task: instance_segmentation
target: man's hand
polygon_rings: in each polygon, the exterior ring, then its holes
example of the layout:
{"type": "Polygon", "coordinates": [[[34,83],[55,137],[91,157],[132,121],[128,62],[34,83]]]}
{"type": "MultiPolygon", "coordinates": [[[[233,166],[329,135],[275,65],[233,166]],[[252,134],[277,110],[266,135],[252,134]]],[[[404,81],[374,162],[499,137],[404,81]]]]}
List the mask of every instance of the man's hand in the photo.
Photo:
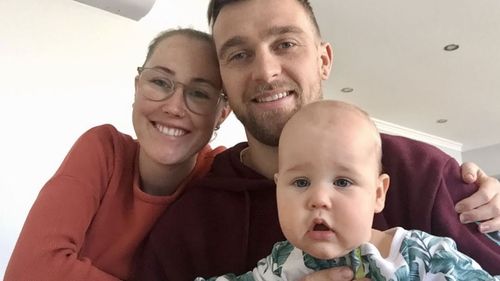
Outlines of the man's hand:
{"type": "Polygon", "coordinates": [[[500,230],[500,182],[495,178],[487,176],[475,163],[468,162],[461,165],[461,171],[463,180],[468,183],[476,183],[478,186],[478,190],[469,197],[462,200],[455,205],[455,209],[460,215],[460,219],[461,223],[479,222],[479,230],[484,233],[500,230]]]}
{"type": "MultiPolygon", "coordinates": [[[[334,268],[328,269],[312,273],[303,278],[301,281],[348,281],[353,280],[353,273],[351,269],[347,267],[338,267],[334,268]]],[[[358,280],[363,280],[368,281],[371,279],[364,278],[362,279],[355,279],[358,280]]]]}

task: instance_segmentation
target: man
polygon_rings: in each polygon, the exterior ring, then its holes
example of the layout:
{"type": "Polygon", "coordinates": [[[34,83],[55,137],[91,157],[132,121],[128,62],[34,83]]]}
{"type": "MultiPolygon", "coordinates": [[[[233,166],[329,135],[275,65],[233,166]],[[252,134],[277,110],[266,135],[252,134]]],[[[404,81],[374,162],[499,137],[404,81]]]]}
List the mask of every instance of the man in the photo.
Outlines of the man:
{"type": "MultiPolygon", "coordinates": [[[[319,30],[308,2],[304,0],[211,0],[209,15],[220,64],[224,87],[233,111],[245,126],[248,142],[236,145],[217,157],[208,176],[198,182],[169,209],[159,221],[149,237],[138,271],[138,280],[190,280],[197,276],[207,277],[228,272],[242,273],[252,268],[256,262],[270,251],[274,243],[284,239],[279,227],[276,210],[275,186],[272,178],[277,169],[277,145],[283,124],[303,105],[322,98],[321,82],[329,77],[333,54],[331,46],[321,40],[319,30]]],[[[475,258],[490,273],[499,274],[500,251],[498,246],[478,231],[475,224],[460,224],[453,204],[473,193],[474,188],[461,182],[458,165],[453,159],[431,146],[404,138],[383,135],[384,166],[392,179],[384,212],[375,218],[374,227],[382,229],[398,225],[411,229],[416,228],[442,236],[451,236],[457,241],[460,250],[475,258]]],[[[499,228],[500,185],[494,180],[483,175],[479,178],[483,184],[475,195],[457,205],[463,221],[487,220],[481,227],[491,230],[499,228]]],[[[344,267],[323,271],[310,276],[310,280],[352,280],[352,272],[344,267]]],[[[461,173],[469,174],[470,169],[461,173]]]]}

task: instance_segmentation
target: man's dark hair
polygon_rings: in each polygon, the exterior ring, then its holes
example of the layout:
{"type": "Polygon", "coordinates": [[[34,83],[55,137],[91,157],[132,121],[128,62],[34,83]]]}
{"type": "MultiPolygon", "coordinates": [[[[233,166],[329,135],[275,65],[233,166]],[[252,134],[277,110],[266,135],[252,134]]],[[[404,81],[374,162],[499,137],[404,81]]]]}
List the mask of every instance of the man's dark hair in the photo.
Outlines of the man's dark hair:
{"type": "MultiPolygon", "coordinates": [[[[215,22],[222,8],[226,5],[237,2],[245,0],[211,0],[208,7],[207,13],[208,23],[211,28],[213,28],[215,22]]],[[[320,36],[320,30],[311,5],[309,0],[297,0],[302,6],[304,8],[317,32],[318,36],[320,36]]]]}

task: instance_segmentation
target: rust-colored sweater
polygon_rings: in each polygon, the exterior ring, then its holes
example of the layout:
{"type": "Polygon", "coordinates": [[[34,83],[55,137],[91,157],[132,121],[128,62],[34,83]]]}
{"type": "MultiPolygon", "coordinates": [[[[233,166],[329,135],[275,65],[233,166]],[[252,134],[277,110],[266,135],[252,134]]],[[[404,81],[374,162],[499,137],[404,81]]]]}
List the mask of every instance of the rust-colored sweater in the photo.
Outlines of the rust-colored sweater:
{"type": "MultiPolygon", "coordinates": [[[[89,130],[78,139],[55,174],[43,187],[29,213],[6,270],[4,281],[94,281],[127,279],[133,266],[135,252],[142,248],[142,241],[157,219],[172,201],[177,198],[183,188],[179,188],[172,196],[152,196],[141,191],[138,168],[138,158],[139,144],[130,136],[120,133],[112,125],[102,125],[89,130]]],[[[195,168],[181,186],[191,179],[198,178],[207,172],[215,155],[224,148],[212,149],[207,145],[199,154],[195,168]]]]}

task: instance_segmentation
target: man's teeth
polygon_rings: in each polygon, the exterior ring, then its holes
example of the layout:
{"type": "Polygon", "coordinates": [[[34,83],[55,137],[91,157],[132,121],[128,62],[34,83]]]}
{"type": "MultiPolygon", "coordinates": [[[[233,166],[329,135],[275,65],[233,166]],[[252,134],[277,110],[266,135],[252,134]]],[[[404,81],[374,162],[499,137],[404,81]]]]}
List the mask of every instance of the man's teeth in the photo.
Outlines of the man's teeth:
{"type": "Polygon", "coordinates": [[[184,130],[176,128],[171,128],[157,124],[156,127],[161,133],[165,135],[178,137],[179,136],[185,135],[187,132],[184,130]]]}
{"type": "Polygon", "coordinates": [[[281,92],[283,93],[274,94],[274,95],[262,98],[257,98],[257,102],[261,103],[262,102],[269,102],[278,100],[283,98],[289,95],[291,95],[287,92],[281,92]]]}

